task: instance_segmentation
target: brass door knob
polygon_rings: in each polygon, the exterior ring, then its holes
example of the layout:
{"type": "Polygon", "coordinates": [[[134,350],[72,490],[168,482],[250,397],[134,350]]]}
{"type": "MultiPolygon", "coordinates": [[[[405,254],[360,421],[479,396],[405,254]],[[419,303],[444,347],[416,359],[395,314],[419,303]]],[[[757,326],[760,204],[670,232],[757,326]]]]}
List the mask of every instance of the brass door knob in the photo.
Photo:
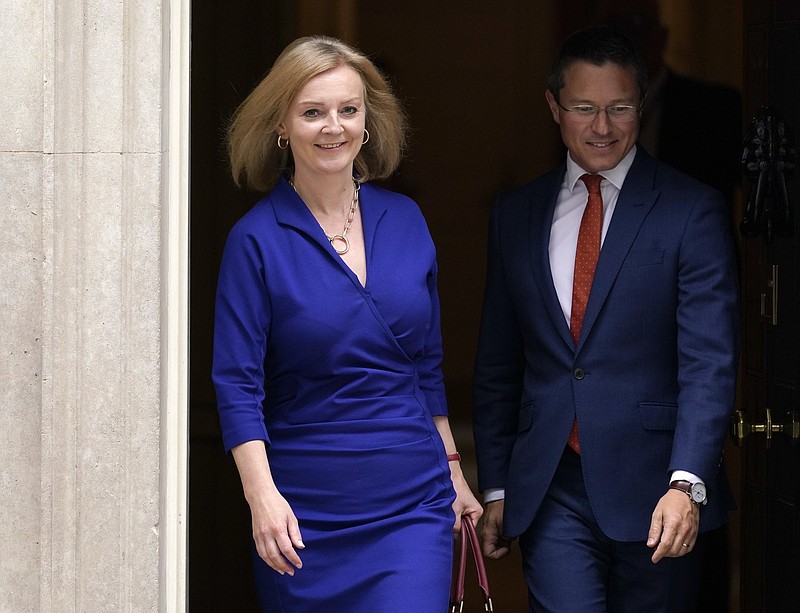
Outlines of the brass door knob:
{"type": "Polygon", "coordinates": [[[734,412],[731,428],[731,437],[738,446],[742,446],[746,438],[753,434],[764,434],[767,440],[768,447],[774,433],[783,433],[793,441],[800,439],[800,416],[797,411],[793,410],[786,413],[785,423],[773,423],[772,412],[769,408],[765,408],[765,423],[751,423],[746,420],[744,411],[738,410],[734,412]]]}

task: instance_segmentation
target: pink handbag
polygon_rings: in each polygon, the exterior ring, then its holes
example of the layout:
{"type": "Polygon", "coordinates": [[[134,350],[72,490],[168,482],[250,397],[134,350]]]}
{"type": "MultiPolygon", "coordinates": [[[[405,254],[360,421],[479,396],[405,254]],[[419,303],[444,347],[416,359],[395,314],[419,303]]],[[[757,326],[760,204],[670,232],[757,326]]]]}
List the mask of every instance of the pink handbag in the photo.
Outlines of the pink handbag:
{"type": "Polygon", "coordinates": [[[494,611],[492,600],[490,595],[487,575],[483,558],[475,528],[469,516],[462,516],[461,529],[458,548],[458,568],[451,584],[450,613],[461,613],[463,609],[465,589],[465,580],[467,557],[467,550],[471,548],[476,567],[478,584],[484,598],[484,609],[488,612],[494,611]]]}

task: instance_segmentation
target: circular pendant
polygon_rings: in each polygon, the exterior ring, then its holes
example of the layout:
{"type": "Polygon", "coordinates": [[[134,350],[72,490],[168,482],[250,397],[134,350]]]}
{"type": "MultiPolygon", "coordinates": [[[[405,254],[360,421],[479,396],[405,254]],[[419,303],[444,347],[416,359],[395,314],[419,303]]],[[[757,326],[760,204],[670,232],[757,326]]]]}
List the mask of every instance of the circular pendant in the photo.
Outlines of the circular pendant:
{"type": "Polygon", "coordinates": [[[341,234],[337,234],[329,238],[330,242],[335,251],[340,255],[346,254],[350,248],[350,244],[349,239],[345,236],[341,234]],[[342,249],[337,248],[337,242],[343,245],[342,249]]]}

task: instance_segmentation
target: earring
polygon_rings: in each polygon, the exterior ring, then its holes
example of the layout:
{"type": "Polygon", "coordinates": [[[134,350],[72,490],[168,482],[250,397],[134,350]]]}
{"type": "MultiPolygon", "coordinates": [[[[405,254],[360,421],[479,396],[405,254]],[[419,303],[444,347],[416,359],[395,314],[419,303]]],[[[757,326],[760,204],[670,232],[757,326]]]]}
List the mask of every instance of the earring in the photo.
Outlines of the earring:
{"type": "Polygon", "coordinates": [[[368,130],[364,129],[365,137],[366,138],[362,141],[362,145],[367,143],[369,141],[370,137],[368,130]]]}
{"type": "Polygon", "coordinates": [[[284,150],[288,148],[289,143],[289,139],[283,139],[286,143],[282,146],[281,142],[282,140],[282,136],[278,134],[277,141],[277,145],[279,149],[284,150]]]}

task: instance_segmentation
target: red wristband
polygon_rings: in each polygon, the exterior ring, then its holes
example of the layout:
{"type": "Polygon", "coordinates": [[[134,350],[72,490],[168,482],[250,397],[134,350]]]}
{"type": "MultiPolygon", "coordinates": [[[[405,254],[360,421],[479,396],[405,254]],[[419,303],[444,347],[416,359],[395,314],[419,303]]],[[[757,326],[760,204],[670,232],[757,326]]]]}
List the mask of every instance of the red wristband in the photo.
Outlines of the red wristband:
{"type": "Polygon", "coordinates": [[[461,457],[460,453],[456,452],[457,453],[448,454],[447,457],[448,462],[453,461],[461,461],[461,457]]]}

